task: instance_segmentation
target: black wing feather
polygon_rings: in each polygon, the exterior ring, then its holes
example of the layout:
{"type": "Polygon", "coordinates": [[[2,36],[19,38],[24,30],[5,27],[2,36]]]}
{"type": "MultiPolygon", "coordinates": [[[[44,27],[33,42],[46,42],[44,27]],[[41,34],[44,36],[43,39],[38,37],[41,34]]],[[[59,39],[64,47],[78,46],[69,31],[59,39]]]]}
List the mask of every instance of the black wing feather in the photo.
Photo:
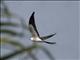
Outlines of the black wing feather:
{"type": "Polygon", "coordinates": [[[56,44],[56,42],[52,42],[42,41],[49,44],[56,44]]]}
{"type": "Polygon", "coordinates": [[[43,40],[45,40],[57,34],[55,33],[47,36],[39,37],[43,40]]]}
{"type": "Polygon", "coordinates": [[[35,12],[33,12],[31,16],[29,21],[29,25],[32,25],[33,26],[35,31],[36,31],[36,32],[39,37],[39,34],[36,27],[35,22],[34,16],[35,12]]]}

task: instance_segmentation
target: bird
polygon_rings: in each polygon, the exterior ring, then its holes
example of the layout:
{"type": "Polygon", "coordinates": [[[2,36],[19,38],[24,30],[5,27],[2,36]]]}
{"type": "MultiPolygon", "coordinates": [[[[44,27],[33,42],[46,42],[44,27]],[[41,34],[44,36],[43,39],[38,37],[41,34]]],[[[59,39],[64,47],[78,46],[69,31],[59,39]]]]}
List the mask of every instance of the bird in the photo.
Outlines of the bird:
{"type": "Polygon", "coordinates": [[[29,19],[28,27],[31,34],[31,36],[30,40],[32,40],[34,42],[43,42],[49,44],[56,44],[56,42],[52,42],[44,41],[49,38],[50,38],[55,35],[57,34],[55,33],[50,35],[44,36],[41,37],[38,32],[37,28],[36,27],[34,15],[35,14],[34,10],[29,19]]]}

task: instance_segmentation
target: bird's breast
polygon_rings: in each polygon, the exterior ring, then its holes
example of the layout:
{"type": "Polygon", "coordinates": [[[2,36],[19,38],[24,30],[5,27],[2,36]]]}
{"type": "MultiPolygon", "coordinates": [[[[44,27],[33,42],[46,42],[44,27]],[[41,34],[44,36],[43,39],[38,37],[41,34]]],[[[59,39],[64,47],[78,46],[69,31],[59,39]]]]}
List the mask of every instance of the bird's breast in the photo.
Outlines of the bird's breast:
{"type": "Polygon", "coordinates": [[[31,40],[34,41],[43,41],[38,37],[31,37],[31,40]]]}

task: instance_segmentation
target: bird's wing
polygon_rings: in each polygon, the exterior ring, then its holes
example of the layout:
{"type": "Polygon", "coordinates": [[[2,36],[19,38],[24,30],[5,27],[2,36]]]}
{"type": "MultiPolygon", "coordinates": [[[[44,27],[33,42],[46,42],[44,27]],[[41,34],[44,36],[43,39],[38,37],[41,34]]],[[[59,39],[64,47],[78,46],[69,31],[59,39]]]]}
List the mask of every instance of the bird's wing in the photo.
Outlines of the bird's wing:
{"type": "Polygon", "coordinates": [[[33,37],[39,37],[39,34],[36,27],[35,22],[34,13],[35,13],[34,11],[30,17],[29,22],[29,29],[33,37]]]}
{"type": "Polygon", "coordinates": [[[56,42],[52,42],[44,41],[42,41],[48,44],[56,44],[56,42]]]}
{"type": "Polygon", "coordinates": [[[44,41],[47,39],[57,34],[55,33],[56,34],[47,35],[49,36],[40,37],[43,42],[50,44],[56,44],[56,42],[52,42],[44,41]]]}
{"type": "Polygon", "coordinates": [[[57,34],[55,33],[53,34],[41,37],[39,37],[43,40],[45,40],[57,34]]]}

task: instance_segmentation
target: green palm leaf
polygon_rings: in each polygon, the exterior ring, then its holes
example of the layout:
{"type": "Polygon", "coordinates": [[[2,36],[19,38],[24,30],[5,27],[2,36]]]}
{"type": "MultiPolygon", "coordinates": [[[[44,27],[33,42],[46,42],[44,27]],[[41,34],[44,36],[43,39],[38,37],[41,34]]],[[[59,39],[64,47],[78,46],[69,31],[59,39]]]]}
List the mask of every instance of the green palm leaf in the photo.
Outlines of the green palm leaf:
{"type": "Polygon", "coordinates": [[[18,24],[9,22],[0,22],[0,26],[16,26],[14,27],[19,26],[18,24]]]}
{"type": "Polygon", "coordinates": [[[2,29],[0,30],[0,34],[3,33],[9,34],[15,36],[23,36],[23,34],[22,33],[18,33],[12,30],[2,29]]]}

